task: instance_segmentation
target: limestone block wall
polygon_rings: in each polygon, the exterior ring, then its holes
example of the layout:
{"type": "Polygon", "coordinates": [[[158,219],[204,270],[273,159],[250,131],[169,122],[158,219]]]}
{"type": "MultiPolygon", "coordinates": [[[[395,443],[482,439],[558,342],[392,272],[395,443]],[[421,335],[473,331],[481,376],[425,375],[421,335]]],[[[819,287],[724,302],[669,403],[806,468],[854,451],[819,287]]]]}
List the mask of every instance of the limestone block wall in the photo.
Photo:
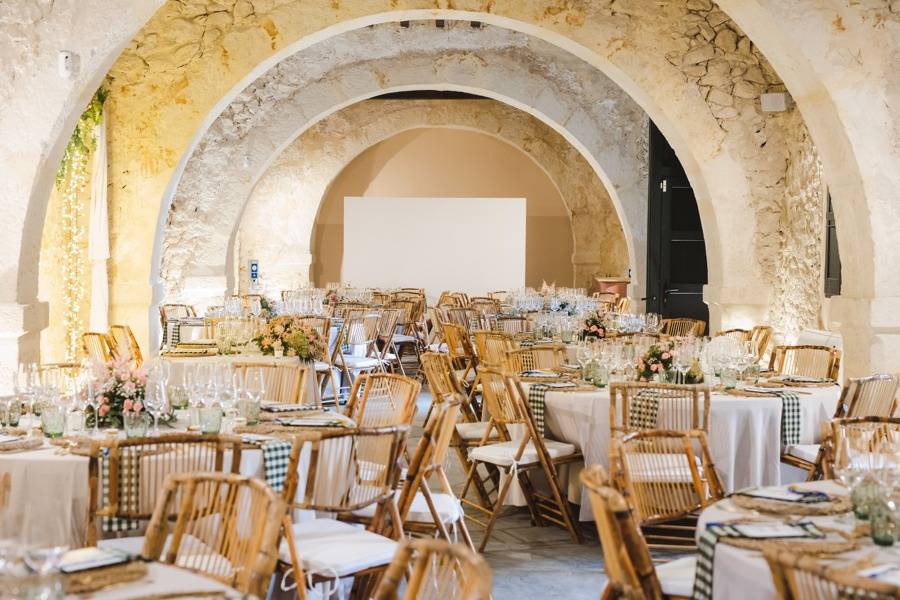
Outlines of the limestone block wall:
{"type": "MultiPolygon", "coordinates": [[[[300,135],[268,168],[254,188],[242,215],[236,242],[241,250],[235,253],[240,274],[238,281],[245,282],[248,258],[256,258],[266,265],[266,283],[273,289],[288,289],[309,281],[310,241],[316,216],[325,193],[344,168],[367,148],[398,133],[418,127],[450,127],[483,132],[499,138],[526,153],[554,182],[570,214],[575,244],[574,260],[576,285],[589,287],[593,276],[626,276],[630,265],[624,233],[605,187],[583,156],[555,131],[529,114],[494,100],[371,100],[355,104],[324,119],[300,135]]],[[[643,239],[645,223],[634,223],[640,230],[629,235],[643,239]]],[[[637,154],[632,157],[637,166],[646,163],[646,155],[637,154]]]]}

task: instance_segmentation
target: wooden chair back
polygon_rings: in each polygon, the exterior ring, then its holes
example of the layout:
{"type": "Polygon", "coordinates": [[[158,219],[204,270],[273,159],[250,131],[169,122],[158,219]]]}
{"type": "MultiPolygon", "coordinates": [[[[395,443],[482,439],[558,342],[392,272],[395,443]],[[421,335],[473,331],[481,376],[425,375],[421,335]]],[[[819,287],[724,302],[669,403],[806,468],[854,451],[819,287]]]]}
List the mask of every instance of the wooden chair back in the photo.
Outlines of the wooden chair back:
{"type": "Polygon", "coordinates": [[[773,334],[773,327],[766,325],[756,325],[751,329],[749,340],[751,342],[756,354],[758,360],[762,360],[764,357],[767,350],[773,334]]]}
{"type": "Polygon", "coordinates": [[[337,302],[333,304],[332,311],[332,317],[341,318],[358,317],[369,312],[370,307],[366,304],[359,302],[337,302]]]}
{"type": "Polygon", "coordinates": [[[743,329],[730,329],[726,330],[717,331],[714,337],[720,337],[724,336],[729,337],[738,342],[742,343],[750,340],[751,331],[743,329]]]}
{"type": "Polygon", "coordinates": [[[142,352],[130,326],[126,325],[111,325],[109,329],[109,339],[112,343],[111,351],[113,355],[120,356],[129,356],[134,362],[136,366],[140,366],[143,362],[142,352]]]}
{"type": "Polygon", "coordinates": [[[659,430],[649,430],[632,433],[620,438],[612,439],[610,447],[610,464],[614,471],[613,481],[634,509],[638,520],[642,525],[671,520],[688,515],[723,497],[723,490],[711,458],[705,432],[697,430],[686,432],[659,430]]]}
{"type": "Polygon", "coordinates": [[[467,303],[467,299],[465,295],[461,293],[447,291],[443,291],[439,297],[436,306],[445,307],[465,307],[467,303]]]}
{"type": "Polygon", "coordinates": [[[163,330],[165,330],[168,320],[196,317],[196,312],[193,306],[185,304],[159,304],[160,319],[160,323],[163,330]]]}
{"type": "Polygon", "coordinates": [[[896,407],[896,398],[899,380],[897,376],[886,374],[877,374],[862,378],[850,378],[843,389],[836,417],[889,417],[894,414],[896,407]]]}
{"type": "Polygon", "coordinates": [[[184,568],[218,580],[241,592],[259,597],[265,597],[278,557],[279,534],[286,505],[265,482],[255,477],[223,473],[183,473],[170,476],[165,483],[146,533],[142,554],[144,558],[184,568]]]}
{"type": "Polygon", "coordinates": [[[111,349],[112,343],[106,333],[98,332],[86,332],[81,335],[82,342],[82,346],[86,356],[96,362],[105,363],[112,359],[112,353],[111,349]]]}
{"type": "MultiPolygon", "coordinates": [[[[479,370],[481,380],[483,401],[490,417],[490,423],[500,434],[503,440],[511,439],[508,427],[514,425],[531,424],[530,414],[520,394],[520,388],[510,376],[503,370],[491,367],[486,367],[479,370]]],[[[527,429],[530,431],[534,429],[533,425],[527,429]]]]}
{"type": "Polygon", "coordinates": [[[92,441],[89,452],[89,502],[86,535],[87,546],[96,545],[98,518],[114,518],[140,521],[150,519],[164,487],[166,478],[172,475],[196,472],[216,472],[225,470],[227,453],[229,457],[230,472],[239,473],[242,442],[239,437],[223,435],[200,436],[185,433],[162,436],[122,439],[112,438],[92,441]],[[108,483],[103,490],[104,472],[108,483]]]}
{"type": "Polygon", "coordinates": [[[386,306],[390,302],[392,295],[390,292],[381,291],[377,290],[372,290],[372,296],[371,303],[376,306],[386,306]]]}
{"type": "Polygon", "coordinates": [[[515,341],[512,334],[508,332],[479,330],[474,333],[474,337],[480,365],[493,368],[505,368],[508,351],[516,349],[518,345],[515,341]]]}
{"type": "Polygon", "coordinates": [[[480,315],[476,310],[469,308],[455,307],[447,308],[447,315],[450,322],[463,327],[468,332],[472,332],[482,327],[482,320],[480,315]]]}
{"type": "Polygon", "coordinates": [[[470,338],[465,328],[459,325],[443,321],[440,325],[447,351],[453,361],[456,368],[467,370],[474,367],[476,360],[476,356],[471,344],[470,338]]]}
{"type": "Polygon", "coordinates": [[[375,592],[374,600],[483,600],[489,600],[491,596],[491,571],[484,559],[475,552],[460,545],[434,539],[411,539],[402,543],[375,592]]]}
{"type": "Polygon", "coordinates": [[[490,322],[492,331],[514,335],[529,333],[533,330],[532,324],[525,316],[502,316],[490,322]]]}
{"type": "Polygon", "coordinates": [[[389,349],[404,310],[397,308],[385,308],[380,310],[380,317],[377,328],[378,338],[384,344],[385,352],[389,349]]]}
{"type": "Polygon", "coordinates": [[[619,294],[614,292],[594,292],[590,297],[605,303],[616,303],[619,298],[619,294]]]}
{"type": "Polygon", "coordinates": [[[475,311],[482,316],[491,316],[499,314],[501,309],[501,306],[499,301],[489,297],[472,297],[469,302],[469,308],[475,311]]]}
{"type": "Polygon", "coordinates": [[[364,315],[344,318],[339,340],[338,349],[343,345],[354,346],[364,346],[369,349],[373,349],[378,336],[378,328],[381,317],[379,313],[368,312],[364,315]]]}
{"type": "Polygon", "coordinates": [[[633,301],[628,296],[623,296],[616,301],[615,307],[615,311],[621,313],[627,313],[631,311],[633,305],[633,301]]]}
{"type": "Polygon", "coordinates": [[[286,404],[316,404],[315,399],[306,398],[307,382],[307,377],[314,377],[314,370],[299,362],[290,362],[286,361],[277,363],[265,362],[241,362],[232,364],[234,369],[244,381],[249,369],[258,369],[262,374],[265,385],[264,401],[286,404]]]}
{"type": "Polygon", "coordinates": [[[841,564],[827,564],[809,555],[795,554],[785,550],[763,552],[769,566],[778,596],[784,600],[836,600],[854,598],[870,600],[886,600],[900,598],[900,587],[884,581],[858,575],[841,564]]]}
{"type": "Polygon", "coordinates": [[[328,316],[314,315],[299,315],[301,316],[294,317],[295,321],[299,321],[302,326],[315,330],[319,333],[323,340],[328,340],[330,335],[331,320],[328,316]]]}
{"type": "Polygon", "coordinates": [[[421,355],[421,367],[426,379],[431,396],[436,403],[444,402],[454,395],[464,393],[461,385],[453,369],[452,360],[448,354],[432,352],[426,352],[421,355]]]}
{"type": "Polygon", "coordinates": [[[882,465],[887,460],[894,462],[893,446],[900,440],[900,417],[886,417],[870,416],[868,417],[836,418],[831,421],[831,437],[823,467],[824,474],[829,477],[834,477],[839,470],[850,467],[863,470],[873,470],[892,465],[882,465]]]}
{"type": "Polygon", "coordinates": [[[294,436],[283,497],[292,508],[342,514],[360,510],[372,504],[379,504],[375,519],[383,518],[385,503],[393,497],[400,473],[400,461],[405,447],[408,425],[369,429],[341,429],[302,432],[294,436]]]}
{"type": "Polygon", "coordinates": [[[545,344],[506,351],[506,365],[510,372],[517,373],[533,370],[551,370],[561,368],[565,363],[566,352],[565,346],[558,344],[545,344]]]}
{"type": "Polygon", "coordinates": [[[789,375],[811,377],[836,380],[839,373],[841,350],[829,346],[805,345],[789,346],[781,345],[774,348],[770,362],[770,370],[783,375],[789,375]]]}
{"type": "Polygon", "coordinates": [[[646,430],[661,429],[685,432],[693,430],[709,431],[710,387],[703,385],[688,385],[661,383],[635,382],[618,382],[610,384],[610,425],[611,437],[646,430]]]}
{"type": "Polygon", "coordinates": [[[411,424],[416,414],[416,400],[422,386],[418,381],[401,375],[388,373],[361,374],[355,381],[345,411],[346,416],[350,417],[360,428],[371,428],[411,424]]]}
{"type": "Polygon", "coordinates": [[[669,319],[663,319],[662,324],[662,334],[672,337],[699,337],[703,335],[706,325],[704,321],[690,318],[673,318],[669,319]]]}
{"type": "Polygon", "coordinates": [[[634,521],[630,507],[620,493],[611,486],[603,466],[596,465],[582,470],[580,478],[588,493],[604,557],[604,569],[608,578],[608,590],[612,592],[611,597],[630,597],[623,593],[627,590],[640,590],[644,593],[635,597],[648,600],[662,600],[663,596],[661,587],[648,546],[634,521]]]}

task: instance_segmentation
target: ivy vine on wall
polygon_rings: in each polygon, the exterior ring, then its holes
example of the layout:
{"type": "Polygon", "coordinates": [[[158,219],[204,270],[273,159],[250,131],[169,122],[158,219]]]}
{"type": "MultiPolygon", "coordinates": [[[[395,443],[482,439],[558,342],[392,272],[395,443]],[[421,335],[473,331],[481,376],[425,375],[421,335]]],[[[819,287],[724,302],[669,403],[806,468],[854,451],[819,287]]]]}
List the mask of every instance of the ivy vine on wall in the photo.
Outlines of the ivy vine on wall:
{"type": "Polygon", "coordinates": [[[90,177],[90,157],[96,146],[96,130],[101,120],[104,104],[109,92],[100,87],[78,121],[67,145],[56,175],[56,187],[61,197],[61,264],[64,305],[62,318],[65,337],[66,361],[74,361],[78,353],[81,335],[84,329],[81,308],[84,297],[87,260],[85,251],[86,231],[84,220],[84,210],[80,197],[90,177]]]}

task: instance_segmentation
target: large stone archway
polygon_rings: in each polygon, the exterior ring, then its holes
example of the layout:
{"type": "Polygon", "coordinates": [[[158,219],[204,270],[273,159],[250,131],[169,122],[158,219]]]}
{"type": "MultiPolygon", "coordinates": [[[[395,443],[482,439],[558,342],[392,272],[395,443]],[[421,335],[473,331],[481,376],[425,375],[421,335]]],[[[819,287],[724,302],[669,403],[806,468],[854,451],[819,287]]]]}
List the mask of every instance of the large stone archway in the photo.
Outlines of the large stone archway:
{"type": "MultiPolygon", "coordinates": [[[[240,252],[231,251],[236,260],[229,270],[245,270],[247,258],[254,257],[266,265],[267,283],[278,289],[288,289],[308,281],[312,235],[317,212],[328,188],[348,164],[368,148],[401,132],[422,127],[450,127],[486,133],[504,141],[528,155],[554,182],[570,214],[575,250],[573,257],[577,285],[589,287],[593,275],[626,275],[629,268],[626,235],[644,239],[646,222],[633,223],[638,233],[623,232],[610,198],[600,179],[580,154],[552,129],[526,113],[492,100],[371,100],[352,105],[324,119],[299,136],[273,163],[260,178],[245,206],[234,241],[240,252]],[[274,213],[282,216],[274,222],[271,217],[274,213]]],[[[646,156],[633,156],[637,166],[646,165],[646,156]]]]}
{"type": "MultiPolygon", "coordinates": [[[[229,232],[233,231],[244,204],[259,176],[296,136],[323,117],[357,101],[392,90],[425,88],[458,89],[491,97],[535,115],[575,145],[606,184],[625,230],[635,234],[643,230],[634,224],[646,221],[646,174],[642,159],[646,136],[645,115],[620,89],[585,63],[554,46],[513,31],[492,27],[474,29],[467,23],[447,24],[436,45],[434,24],[420,21],[409,28],[390,23],[348,32],[298,52],[264,73],[223,111],[197,145],[175,190],[161,245],[160,278],[168,293],[179,293],[184,286],[216,298],[233,285],[233,273],[228,270],[229,232]],[[522,64],[532,65],[527,72],[517,68],[522,64]],[[358,57],[361,48],[371,49],[358,57]],[[227,168],[241,163],[243,168],[227,168]]],[[[643,281],[644,237],[628,240],[630,262],[636,265],[635,281],[643,281]]]]}

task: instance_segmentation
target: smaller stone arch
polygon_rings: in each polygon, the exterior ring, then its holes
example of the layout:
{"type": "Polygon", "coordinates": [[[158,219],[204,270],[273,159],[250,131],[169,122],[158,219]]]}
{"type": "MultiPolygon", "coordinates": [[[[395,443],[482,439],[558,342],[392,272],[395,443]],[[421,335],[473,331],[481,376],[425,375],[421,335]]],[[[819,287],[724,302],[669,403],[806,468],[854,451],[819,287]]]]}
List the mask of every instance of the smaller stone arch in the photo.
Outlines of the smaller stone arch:
{"type": "Polygon", "coordinates": [[[245,281],[246,258],[253,257],[266,264],[267,284],[288,289],[309,280],[312,238],[317,214],[331,184],[351,161],[373,145],[408,130],[424,127],[440,127],[470,130],[490,135],[518,149],[532,160],[553,182],[564,201],[571,220],[574,248],[572,259],[576,285],[589,288],[594,275],[624,275],[635,267],[629,263],[627,237],[634,233],[624,231],[606,188],[582,155],[554,130],[531,115],[495,100],[369,100],[357,103],[327,117],[298,137],[273,163],[260,179],[252,192],[233,236],[235,264],[230,268],[238,270],[237,281],[245,281]],[[286,215],[284,219],[272,220],[272,214],[286,215]],[[256,234],[262,227],[266,232],[264,238],[256,234]]]}

